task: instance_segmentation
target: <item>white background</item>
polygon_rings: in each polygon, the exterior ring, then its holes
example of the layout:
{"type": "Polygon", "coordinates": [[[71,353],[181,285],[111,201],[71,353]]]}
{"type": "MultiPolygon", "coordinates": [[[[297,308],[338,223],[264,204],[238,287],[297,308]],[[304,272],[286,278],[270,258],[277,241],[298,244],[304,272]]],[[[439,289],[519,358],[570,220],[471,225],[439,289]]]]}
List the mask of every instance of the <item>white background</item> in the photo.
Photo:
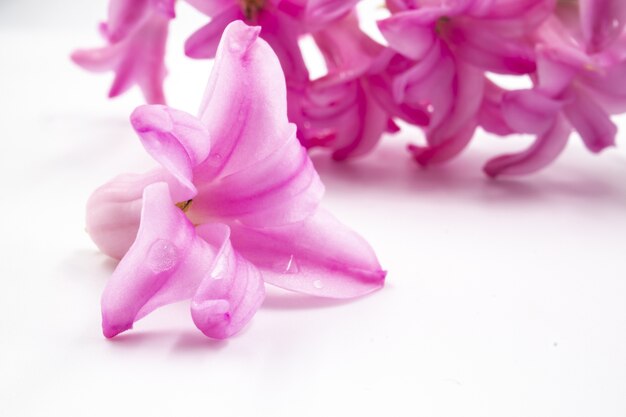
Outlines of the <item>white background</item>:
{"type": "MultiPolygon", "coordinates": [[[[528,178],[494,181],[484,178],[479,167],[491,156],[526,146],[527,138],[499,139],[480,133],[462,157],[443,167],[424,170],[413,165],[403,147],[416,136],[409,132],[387,138],[384,145],[364,159],[337,165],[321,152],[312,156],[327,187],[325,206],[371,241],[389,275],[384,290],[354,302],[325,301],[272,290],[254,320],[240,335],[222,343],[208,340],[194,328],[185,303],[160,309],[111,342],[100,334],[99,296],[116,263],[99,253],[84,232],[84,203],[93,189],[120,171],[141,171],[150,164],[128,124],[128,114],[142,100],[137,91],[111,102],[105,99],[111,77],[82,72],[67,60],[73,47],[98,45],[95,23],[104,16],[105,1],[0,1],[0,208],[0,416],[87,416],[136,415],[281,416],[369,415],[541,417],[626,416],[626,122],[621,118],[620,148],[595,157],[584,150],[575,136],[563,156],[549,169],[528,178]]],[[[166,86],[171,105],[192,112],[197,108],[211,65],[182,58],[182,41],[204,21],[187,7],[180,7],[169,49],[170,74],[166,86]]]]}

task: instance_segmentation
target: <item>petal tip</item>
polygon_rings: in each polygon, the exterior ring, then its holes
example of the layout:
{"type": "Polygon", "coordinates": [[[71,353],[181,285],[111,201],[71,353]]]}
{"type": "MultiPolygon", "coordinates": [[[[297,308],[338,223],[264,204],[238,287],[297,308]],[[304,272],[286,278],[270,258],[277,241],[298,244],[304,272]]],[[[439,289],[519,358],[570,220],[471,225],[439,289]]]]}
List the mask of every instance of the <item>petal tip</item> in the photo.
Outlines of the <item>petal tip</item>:
{"type": "Polygon", "coordinates": [[[259,36],[261,28],[257,26],[248,26],[240,19],[229,24],[226,28],[224,35],[228,48],[232,53],[245,54],[252,46],[259,36]]]}
{"type": "Polygon", "coordinates": [[[136,132],[143,132],[157,130],[167,132],[171,130],[173,126],[171,118],[166,110],[166,106],[158,104],[152,105],[143,105],[136,108],[131,114],[130,119],[131,124],[136,132]]]}

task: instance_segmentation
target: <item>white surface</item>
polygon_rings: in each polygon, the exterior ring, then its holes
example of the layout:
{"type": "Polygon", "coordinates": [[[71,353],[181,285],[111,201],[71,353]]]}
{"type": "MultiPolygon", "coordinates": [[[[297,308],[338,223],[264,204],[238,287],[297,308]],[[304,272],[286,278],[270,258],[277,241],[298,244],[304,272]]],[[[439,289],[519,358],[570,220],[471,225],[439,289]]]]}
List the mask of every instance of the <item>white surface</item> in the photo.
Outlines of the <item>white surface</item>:
{"type": "MultiPolygon", "coordinates": [[[[371,156],[341,166],[316,153],[314,159],[327,186],[325,205],[372,242],[389,273],[387,287],[370,297],[344,304],[272,291],[250,326],[240,335],[224,343],[207,340],[194,328],[184,304],[166,307],[138,323],[133,331],[109,342],[100,334],[99,295],[115,263],[98,253],[83,230],[84,201],[96,186],[124,170],[141,171],[148,162],[126,119],[139,98],[137,92],[110,103],[104,97],[111,77],[87,74],[72,66],[65,57],[73,47],[95,44],[94,24],[105,6],[90,11],[83,2],[67,1],[56,5],[27,1],[0,4],[0,98],[2,215],[0,219],[0,416],[78,416],[143,415],[288,416],[365,415],[553,417],[624,417],[626,405],[626,122],[618,140],[622,148],[596,157],[585,152],[574,138],[560,161],[541,174],[527,178],[495,182],[485,179],[478,168],[487,157],[525,144],[481,135],[463,156],[445,167],[423,171],[413,165],[402,148],[412,135],[395,136],[371,156]]],[[[173,105],[194,112],[208,75],[208,65],[180,58],[180,44],[196,23],[175,30],[167,88],[173,105]]]]}

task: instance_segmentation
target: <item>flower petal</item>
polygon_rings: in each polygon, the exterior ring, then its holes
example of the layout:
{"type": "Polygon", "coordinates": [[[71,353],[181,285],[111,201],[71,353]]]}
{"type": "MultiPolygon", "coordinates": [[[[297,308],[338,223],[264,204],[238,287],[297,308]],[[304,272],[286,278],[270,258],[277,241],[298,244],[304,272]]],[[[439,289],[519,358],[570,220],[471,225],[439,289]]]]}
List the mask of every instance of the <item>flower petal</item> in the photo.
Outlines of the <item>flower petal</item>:
{"type": "Polygon", "coordinates": [[[180,181],[181,185],[188,190],[190,195],[195,195],[196,189],[192,182],[193,178],[193,168],[206,159],[210,151],[210,139],[208,130],[197,118],[185,112],[160,105],[145,105],[137,108],[131,115],[130,119],[133,127],[139,136],[147,152],[176,178],[180,181]]]}
{"type": "Polygon", "coordinates": [[[550,164],[564,149],[571,131],[570,126],[564,121],[562,117],[558,117],[550,129],[538,136],[530,148],[520,153],[500,156],[491,160],[483,167],[483,171],[490,177],[495,177],[503,175],[523,175],[535,172],[550,164]]]}
{"type": "Polygon", "coordinates": [[[153,9],[128,36],[116,43],[97,49],[75,51],[71,57],[76,64],[88,70],[95,71],[104,71],[111,70],[115,72],[115,77],[109,92],[109,97],[115,97],[123,93],[135,84],[140,87],[145,98],[148,103],[164,103],[165,99],[162,84],[166,74],[164,59],[168,28],[170,17],[153,9]]]}
{"type": "Polygon", "coordinates": [[[224,32],[200,110],[200,119],[209,129],[212,142],[211,156],[203,168],[207,177],[225,176],[246,168],[267,157],[292,139],[292,130],[287,119],[286,94],[285,82],[280,64],[275,54],[267,43],[258,37],[260,28],[248,26],[239,20],[228,25],[224,32]]]}
{"type": "Polygon", "coordinates": [[[126,253],[136,238],[139,227],[143,192],[146,187],[157,182],[168,182],[174,201],[186,201],[192,197],[187,190],[179,186],[179,182],[164,169],[159,169],[141,175],[133,174],[120,175],[97,189],[89,198],[86,209],[86,231],[94,242],[102,252],[116,259],[121,259],[126,253]]]}
{"type": "Polygon", "coordinates": [[[231,22],[238,19],[242,19],[243,15],[239,7],[226,7],[217,14],[213,15],[210,22],[193,33],[185,42],[185,54],[189,57],[199,59],[208,59],[214,57],[223,32],[227,25],[231,22]]]}
{"type": "Polygon", "coordinates": [[[208,127],[212,142],[210,156],[194,170],[194,180],[198,187],[199,192],[189,212],[191,217],[203,222],[209,217],[236,218],[243,222],[260,226],[268,226],[298,221],[312,214],[323,193],[323,187],[308,157],[294,134],[294,125],[287,121],[286,90],[279,62],[269,45],[263,40],[258,38],[259,30],[236,20],[228,26],[222,38],[201,111],[201,121],[208,127]]]}
{"type": "Polygon", "coordinates": [[[262,271],[265,282],[290,290],[318,296],[334,298],[350,298],[364,295],[383,287],[386,272],[382,270],[374,252],[365,240],[342,224],[329,213],[320,209],[315,215],[302,222],[286,226],[270,228],[254,228],[231,223],[231,241],[235,250],[249,260],[262,271]]]}
{"type": "Polygon", "coordinates": [[[588,49],[592,52],[597,52],[607,47],[622,34],[626,23],[626,3],[622,0],[580,0],[579,5],[580,9],[582,30],[588,49]]]}
{"type": "Polygon", "coordinates": [[[432,22],[423,22],[421,16],[422,11],[414,11],[400,13],[384,20],[378,22],[378,27],[385,38],[389,43],[390,47],[404,56],[414,60],[419,60],[423,58],[433,46],[436,41],[435,30],[434,26],[432,22]]]}
{"type": "Polygon", "coordinates": [[[135,241],[114,272],[105,289],[101,298],[103,334],[109,338],[133,327],[133,323],[160,306],[192,297],[203,279],[210,269],[215,253],[208,243],[196,236],[194,227],[172,201],[166,183],[158,183],[147,186],[144,192],[140,227],[135,241]]]}
{"type": "Polygon", "coordinates": [[[225,339],[240,331],[252,318],[262,303],[265,295],[264,284],[259,270],[240,255],[234,251],[229,240],[230,231],[227,226],[220,224],[208,224],[197,227],[197,233],[213,247],[219,248],[209,273],[203,280],[192,298],[191,307],[191,313],[194,323],[206,336],[217,339],[225,339]]]}
{"type": "Polygon", "coordinates": [[[188,214],[196,223],[202,223],[213,218],[218,218],[232,221],[236,219],[244,224],[260,226],[280,225],[299,221],[309,216],[316,210],[324,192],[324,188],[306,151],[298,142],[295,133],[295,128],[292,124],[292,138],[273,153],[254,165],[214,181],[202,184],[188,214]]]}
{"type": "Polygon", "coordinates": [[[571,88],[571,96],[572,100],[567,103],[563,109],[568,120],[578,132],[587,148],[592,152],[597,153],[607,148],[615,145],[615,139],[617,132],[617,127],[611,120],[608,114],[589,96],[578,89],[571,88]]]}
{"type": "Polygon", "coordinates": [[[562,102],[548,97],[534,89],[532,90],[521,90],[508,92],[504,94],[502,103],[503,115],[508,125],[515,131],[521,133],[528,133],[541,135],[554,126],[555,117],[562,107],[562,102]]]}

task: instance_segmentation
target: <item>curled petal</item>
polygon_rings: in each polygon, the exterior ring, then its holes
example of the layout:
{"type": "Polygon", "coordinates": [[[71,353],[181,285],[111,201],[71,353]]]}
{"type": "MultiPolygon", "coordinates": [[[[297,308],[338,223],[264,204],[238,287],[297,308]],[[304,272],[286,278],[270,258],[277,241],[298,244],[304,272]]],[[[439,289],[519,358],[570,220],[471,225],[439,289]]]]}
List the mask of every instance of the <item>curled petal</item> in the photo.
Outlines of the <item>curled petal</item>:
{"type": "Polygon", "coordinates": [[[522,133],[542,134],[553,127],[555,117],[562,107],[562,102],[546,96],[535,90],[521,90],[505,93],[503,97],[502,106],[504,117],[507,123],[514,131],[522,133]]]}
{"type": "Polygon", "coordinates": [[[146,187],[157,182],[165,182],[169,184],[172,196],[177,202],[186,201],[193,196],[185,189],[180,187],[178,181],[162,168],[141,175],[133,174],[120,175],[97,189],[89,198],[86,209],[86,231],[94,242],[102,252],[116,259],[121,259],[126,253],[136,238],[139,227],[143,192],[146,187]]]}
{"type": "Polygon", "coordinates": [[[191,301],[191,313],[194,323],[206,336],[217,339],[225,339],[240,331],[252,318],[262,303],[265,295],[264,284],[259,270],[253,265],[233,250],[229,240],[230,231],[227,226],[219,224],[209,224],[198,227],[197,233],[213,247],[219,248],[209,272],[200,284],[191,301]]]}
{"type": "Polygon", "coordinates": [[[210,269],[215,253],[205,241],[197,237],[193,226],[187,219],[182,211],[173,204],[166,183],[157,183],[146,187],[144,192],[140,226],[136,240],[116,268],[104,291],[101,299],[103,332],[106,337],[110,338],[132,327],[133,323],[160,306],[193,297],[200,283],[210,269]]]}
{"type": "Polygon", "coordinates": [[[195,195],[196,189],[192,182],[193,178],[193,168],[206,159],[210,151],[210,138],[207,128],[195,117],[185,112],[177,110],[161,105],[145,105],[137,108],[131,115],[131,124],[140,137],[143,145],[150,155],[180,181],[181,185],[188,190],[191,196],[195,195]]]}
{"type": "Polygon", "coordinates": [[[445,139],[433,145],[425,146],[409,145],[408,148],[417,163],[424,166],[446,162],[452,159],[465,149],[471,140],[476,129],[476,122],[472,120],[450,135],[445,137],[445,139]]]}
{"type": "MultiPolygon", "coordinates": [[[[485,78],[481,71],[461,62],[456,62],[456,73],[451,86],[453,91],[449,92],[454,98],[447,113],[435,114],[433,119],[441,122],[430,126],[427,132],[428,146],[424,147],[410,145],[409,149],[418,163],[424,166],[435,163],[445,162],[455,157],[467,146],[473,136],[477,125],[478,113],[482,102],[485,78]]],[[[440,106],[435,106],[434,111],[440,113],[440,106]]]]}
{"type": "Polygon", "coordinates": [[[254,228],[231,223],[231,240],[235,250],[249,260],[262,271],[265,282],[290,290],[318,296],[334,298],[350,298],[364,295],[382,287],[386,273],[381,267],[372,249],[364,239],[343,225],[328,213],[320,209],[315,215],[302,222],[286,226],[270,228],[254,228]]]}
{"type": "Polygon", "coordinates": [[[590,97],[577,89],[572,89],[572,100],[565,105],[563,110],[568,120],[579,134],[587,148],[592,152],[597,153],[607,148],[615,145],[615,139],[617,132],[617,127],[611,120],[608,114],[590,97]]]}
{"type": "Polygon", "coordinates": [[[550,164],[564,149],[571,131],[570,126],[564,121],[562,117],[557,117],[552,127],[544,133],[538,136],[530,148],[520,153],[500,156],[491,160],[484,166],[483,170],[488,176],[493,177],[504,175],[523,175],[535,172],[550,164]]]}

